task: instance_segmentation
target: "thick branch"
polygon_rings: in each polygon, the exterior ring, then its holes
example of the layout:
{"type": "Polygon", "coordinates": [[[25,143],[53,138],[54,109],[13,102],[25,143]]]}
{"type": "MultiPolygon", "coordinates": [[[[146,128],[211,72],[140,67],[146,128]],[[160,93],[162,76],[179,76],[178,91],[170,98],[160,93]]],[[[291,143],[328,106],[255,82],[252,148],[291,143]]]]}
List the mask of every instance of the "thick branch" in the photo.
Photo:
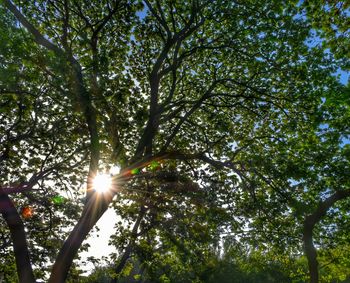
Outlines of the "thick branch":
{"type": "MultiPolygon", "coordinates": [[[[8,8],[28,31],[33,34],[36,42],[50,50],[54,51],[58,56],[65,55],[72,67],[75,93],[78,97],[88,127],[90,138],[90,149],[91,155],[89,172],[87,184],[88,184],[87,193],[87,202],[85,206],[81,217],[61,249],[55,261],[49,282],[64,282],[66,278],[74,258],[83,241],[89,232],[108,207],[112,197],[111,195],[106,199],[98,199],[91,189],[91,181],[98,169],[98,165],[100,154],[98,129],[97,126],[96,111],[92,104],[91,97],[84,84],[82,69],[79,63],[71,54],[64,54],[63,51],[40,34],[38,30],[34,28],[10,1],[6,0],[5,4],[8,8]]],[[[25,282],[33,282],[27,279],[25,282]]]]}
{"type": "Polygon", "coordinates": [[[68,272],[75,257],[82,243],[88,234],[97,222],[107,209],[113,197],[113,194],[107,194],[101,195],[94,193],[90,198],[88,202],[85,206],[81,217],[76,225],[63,245],[57,257],[52,270],[50,278],[48,282],[51,283],[64,283],[68,274],[68,272]]]}
{"type": "MultiPolygon", "coordinates": [[[[198,24],[194,24],[196,18],[201,8],[194,5],[191,8],[190,18],[183,28],[179,32],[175,32],[172,36],[164,16],[159,5],[158,6],[161,16],[158,15],[156,11],[148,1],[145,1],[148,7],[157,20],[167,31],[167,39],[163,48],[156,60],[149,77],[150,85],[150,110],[149,119],[142,135],[135,154],[136,158],[140,158],[145,150],[146,155],[152,155],[153,140],[158,130],[160,114],[158,102],[159,97],[159,87],[161,79],[171,71],[177,72],[171,68],[162,69],[164,62],[167,58],[170,51],[175,45],[175,50],[174,52],[175,56],[174,63],[171,65],[175,68],[179,66],[181,62],[178,62],[177,57],[178,52],[183,41],[199,28],[204,22],[203,18],[198,24]]],[[[169,96],[172,97],[173,93],[169,96]]]]}
{"type": "Polygon", "coordinates": [[[84,84],[82,71],[79,63],[73,58],[71,58],[71,61],[73,68],[75,79],[74,77],[75,85],[75,90],[78,95],[85,119],[88,126],[89,133],[90,137],[90,149],[91,155],[89,171],[89,176],[92,177],[95,175],[98,169],[98,164],[100,155],[100,151],[98,130],[97,123],[96,110],[92,103],[90,95],[86,88],[84,84]]]}
{"type": "Polygon", "coordinates": [[[157,114],[158,110],[158,95],[159,89],[160,77],[158,73],[171,48],[174,43],[173,39],[169,39],[166,43],[158,57],[153,67],[149,77],[150,85],[150,105],[149,118],[136,150],[135,157],[137,160],[141,157],[145,148],[146,148],[146,154],[151,156],[152,152],[152,146],[153,139],[157,131],[158,125],[159,115],[157,114]]]}
{"type": "Polygon", "coordinates": [[[311,214],[305,217],[303,231],[303,236],[304,248],[305,254],[307,258],[309,267],[310,283],[319,283],[318,265],[317,256],[317,251],[314,245],[313,240],[313,230],[316,224],[326,215],[328,210],[338,201],[350,197],[350,189],[347,190],[338,191],[325,200],[319,203],[319,204],[315,211],[311,214]]]}
{"type": "MultiPolygon", "coordinates": [[[[145,214],[146,210],[146,208],[142,205],[138,216],[134,224],[131,234],[129,243],[126,248],[123,254],[114,270],[115,274],[117,274],[117,275],[122,271],[134,248],[135,242],[137,238],[138,234],[138,230],[140,226],[142,220],[145,214]]],[[[118,281],[118,277],[117,277],[112,280],[112,283],[117,283],[118,281]]]]}
{"type": "Polygon", "coordinates": [[[0,188],[0,212],[4,218],[10,230],[11,237],[13,244],[18,277],[20,283],[35,283],[35,279],[31,265],[29,253],[23,223],[15,207],[10,199],[6,193],[0,188]]]}
{"type": "Polygon", "coordinates": [[[18,20],[34,37],[36,43],[48,49],[53,51],[58,54],[63,54],[63,51],[58,47],[50,41],[43,36],[30,22],[26,19],[13,3],[9,0],[5,0],[3,1],[5,5],[14,15],[18,20]]]}
{"type": "Polygon", "coordinates": [[[22,14],[13,3],[9,0],[4,0],[5,5],[15,16],[22,25],[34,36],[36,43],[46,48],[55,52],[59,56],[63,55],[67,55],[68,62],[71,63],[73,71],[75,86],[75,91],[78,96],[86,122],[88,126],[90,137],[91,162],[90,163],[90,176],[95,174],[97,170],[98,166],[99,156],[99,137],[97,128],[96,115],[96,111],[92,104],[90,95],[85,86],[83,80],[82,69],[78,61],[70,54],[65,54],[64,51],[43,36],[22,14]]]}

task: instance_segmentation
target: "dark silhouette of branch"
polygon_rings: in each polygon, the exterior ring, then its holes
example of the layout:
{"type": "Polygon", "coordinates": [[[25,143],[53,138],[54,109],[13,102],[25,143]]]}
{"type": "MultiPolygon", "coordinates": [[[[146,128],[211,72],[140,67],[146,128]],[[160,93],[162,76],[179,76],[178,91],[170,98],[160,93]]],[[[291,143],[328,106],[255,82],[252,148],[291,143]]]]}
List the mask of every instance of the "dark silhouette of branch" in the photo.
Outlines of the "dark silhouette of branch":
{"type": "MultiPolygon", "coordinates": [[[[142,205],[139,212],[138,216],[134,224],[133,228],[131,232],[130,240],[127,246],[124,251],[124,252],[117,265],[114,269],[115,274],[117,274],[117,275],[122,271],[134,248],[135,242],[138,236],[139,236],[138,231],[142,220],[146,212],[146,208],[142,205]]],[[[116,283],[118,282],[118,278],[114,278],[111,282],[112,283],[116,283]]]]}
{"type": "Polygon", "coordinates": [[[52,270],[50,278],[48,282],[51,283],[63,283],[66,279],[70,268],[74,258],[80,248],[82,243],[88,234],[97,222],[107,209],[109,204],[113,198],[113,194],[108,194],[100,195],[96,193],[93,193],[86,204],[79,220],[70,234],[64,243],[57,256],[54,264],[52,270]]]}
{"type": "Polygon", "coordinates": [[[19,215],[17,210],[8,196],[4,191],[4,190],[0,188],[0,211],[10,230],[11,238],[13,245],[18,276],[20,283],[35,283],[35,280],[31,264],[30,259],[23,223],[19,215]]]}
{"type": "Polygon", "coordinates": [[[164,14],[162,10],[158,1],[157,2],[157,7],[159,11],[159,15],[156,10],[151,4],[148,0],[145,0],[147,7],[151,12],[152,14],[157,20],[160,24],[165,30],[169,39],[171,36],[171,32],[165,19],[164,14]]]}
{"type": "Polygon", "coordinates": [[[5,5],[14,15],[18,20],[34,37],[36,43],[58,54],[63,54],[63,51],[57,46],[47,39],[32,25],[10,0],[5,0],[3,1],[5,5]]]}
{"type": "Polygon", "coordinates": [[[327,212],[336,202],[344,199],[350,197],[350,189],[347,190],[337,191],[325,200],[320,202],[318,206],[313,213],[305,217],[303,228],[303,233],[304,251],[308,261],[310,279],[310,283],[318,283],[319,281],[318,265],[317,256],[317,251],[314,245],[313,240],[313,231],[315,226],[322,218],[326,216],[327,212]]]}
{"type": "MultiPolygon", "coordinates": [[[[181,61],[178,61],[177,54],[182,42],[197,30],[204,22],[204,18],[200,21],[196,23],[197,16],[204,7],[198,7],[193,4],[191,8],[190,18],[185,23],[184,27],[179,31],[172,34],[167,24],[160,6],[158,4],[157,8],[160,12],[160,16],[154,7],[146,0],[146,4],[159,23],[163,26],[167,33],[167,38],[162,50],[157,58],[149,75],[150,89],[150,110],[149,118],[137,147],[135,157],[137,159],[141,158],[144,153],[147,155],[153,155],[153,141],[159,127],[160,111],[165,105],[158,106],[159,94],[159,87],[161,79],[170,72],[175,70],[180,65],[181,61]],[[169,52],[175,47],[174,53],[176,57],[171,68],[162,68],[166,59],[168,58],[169,52]]],[[[172,98],[173,94],[170,93],[168,97],[172,98]]],[[[172,86],[173,90],[175,90],[175,86],[172,86]]],[[[166,99],[169,104],[169,99],[170,98],[166,99]]]]}
{"type": "Polygon", "coordinates": [[[88,128],[90,136],[90,149],[91,153],[89,173],[88,179],[91,179],[97,172],[100,154],[99,137],[97,127],[96,114],[96,110],[92,104],[91,98],[89,93],[85,86],[83,78],[82,69],[79,63],[71,54],[67,54],[61,49],[46,38],[32,25],[10,0],[5,0],[4,2],[6,7],[11,11],[18,20],[34,37],[36,43],[54,52],[59,57],[64,57],[71,65],[73,71],[74,83],[73,87],[78,97],[88,128]]]}

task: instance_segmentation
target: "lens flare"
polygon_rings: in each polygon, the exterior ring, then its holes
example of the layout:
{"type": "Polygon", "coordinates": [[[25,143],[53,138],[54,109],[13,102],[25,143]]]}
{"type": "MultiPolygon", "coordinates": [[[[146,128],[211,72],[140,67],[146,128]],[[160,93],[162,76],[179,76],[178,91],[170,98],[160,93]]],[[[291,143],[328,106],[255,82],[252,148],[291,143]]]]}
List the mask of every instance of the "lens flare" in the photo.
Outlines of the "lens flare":
{"type": "Polygon", "coordinates": [[[160,169],[161,167],[160,163],[157,161],[153,161],[148,165],[148,169],[151,171],[155,171],[160,169]]]}
{"type": "Polygon", "coordinates": [[[93,181],[93,188],[96,192],[103,193],[107,192],[111,187],[112,183],[110,175],[106,174],[99,174],[97,175],[96,175],[93,181]]]}
{"type": "Polygon", "coordinates": [[[28,206],[25,207],[24,206],[21,213],[23,217],[23,218],[28,219],[32,217],[34,212],[32,207],[28,206]]]}
{"type": "Polygon", "coordinates": [[[63,197],[58,195],[59,196],[55,196],[51,199],[52,201],[55,205],[59,205],[64,203],[64,199],[63,197]]]}
{"type": "Polygon", "coordinates": [[[140,169],[136,168],[135,168],[131,170],[131,174],[134,175],[136,175],[140,173],[140,169]]]}

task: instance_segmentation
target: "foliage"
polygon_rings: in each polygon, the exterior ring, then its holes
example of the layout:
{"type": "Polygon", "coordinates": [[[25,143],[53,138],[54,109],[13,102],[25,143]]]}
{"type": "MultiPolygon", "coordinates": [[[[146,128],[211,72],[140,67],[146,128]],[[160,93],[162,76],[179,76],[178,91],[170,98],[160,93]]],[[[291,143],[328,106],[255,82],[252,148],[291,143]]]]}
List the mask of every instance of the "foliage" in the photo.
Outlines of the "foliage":
{"type": "MultiPolygon", "coordinates": [[[[347,5],[325,3],[321,1],[297,3],[291,1],[160,1],[111,1],[41,0],[27,2],[4,0],[0,12],[0,65],[0,176],[1,218],[0,235],[3,240],[0,269],[7,278],[13,278],[15,247],[18,242],[27,243],[35,278],[58,282],[83,280],[78,267],[73,264],[84,239],[107,208],[113,208],[121,218],[111,239],[118,252],[112,258],[112,268],[97,268],[86,282],[128,280],[158,282],[300,282],[307,280],[307,259],[302,256],[308,227],[319,251],[320,274],[322,281],[345,280],[349,267],[346,254],[350,237],[344,232],[348,227],[349,198],[344,197],[327,208],[324,214],[317,212],[330,197],[349,190],[349,87],[340,84],[333,75],[341,67],[346,69],[347,51],[347,5]],[[112,190],[102,195],[93,189],[93,177],[99,172],[109,172],[111,167],[120,167],[120,173],[113,176],[112,190]],[[326,50],[307,45],[316,28],[323,37],[326,50]],[[15,226],[7,217],[7,206],[16,208],[12,213],[21,217],[15,226]],[[24,227],[26,238],[14,239],[12,231],[17,227],[24,227]],[[305,220],[318,213],[320,219],[308,226],[305,220]],[[33,215],[19,216],[23,208],[32,209],[33,215]]],[[[17,269],[20,279],[26,272],[17,269]]]]}
{"type": "MultiPolygon", "coordinates": [[[[344,1],[334,1],[323,0],[319,1],[304,1],[301,6],[302,10],[306,13],[313,27],[319,34],[324,39],[323,43],[325,47],[330,48],[333,53],[339,58],[350,58],[350,54],[347,45],[349,44],[349,40],[350,6],[348,2],[344,1]]],[[[349,65],[347,65],[348,70],[349,65]]]]}

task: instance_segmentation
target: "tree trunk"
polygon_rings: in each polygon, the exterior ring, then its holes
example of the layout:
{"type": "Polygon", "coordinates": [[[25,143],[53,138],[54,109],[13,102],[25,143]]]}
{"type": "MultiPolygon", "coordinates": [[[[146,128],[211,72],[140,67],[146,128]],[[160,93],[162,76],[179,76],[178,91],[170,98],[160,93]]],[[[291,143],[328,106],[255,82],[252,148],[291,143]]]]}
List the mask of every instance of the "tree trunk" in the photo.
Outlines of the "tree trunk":
{"type": "Polygon", "coordinates": [[[4,218],[10,230],[11,237],[13,244],[15,258],[18,277],[20,283],[35,283],[35,279],[31,265],[29,253],[24,229],[24,225],[19,215],[17,210],[10,199],[7,194],[6,195],[0,187],[0,212],[4,218]]]}
{"type": "Polygon", "coordinates": [[[310,281],[310,283],[318,283],[319,281],[318,265],[317,256],[317,251],[313,243],[313,230],[315,226],[326,214],[329,209],[333,206],[335,202],[350,197],[350,189],[346,190],[338,191],[323,201],[319,203],[319,204],[315,211],[311,214],[305,217],[303,228],[303,233],[304,251],[308,261],[310,281]]]}
{"type": "Polygon", "coordinates": [[[318,283],[319,281],[318,267],[317,254],[316,248],[314,247],[313,240],[313,231],[315,224],[315,222],[313,222],[313,218],[311,214],[310,216],[307,216],[304,222],[303,238],[304,246],[304,251],[308,261],[309,273],[310,279],[310,283],[318,283]]]}
{"type": "Polygon", "coordinates": [[[64,283],[66,279],[74,258],[76,255],[82,243],[90,231],[99,219],[107,209],[109,204],[113,198],[113,194],[108,194],[100,195],[95,193],[89,200],[84,209],[81,217],[71,233],[63,245],[57,257],[53,266],[52,271],[50,278],[48,282],[51,283],[64,283]]]}

